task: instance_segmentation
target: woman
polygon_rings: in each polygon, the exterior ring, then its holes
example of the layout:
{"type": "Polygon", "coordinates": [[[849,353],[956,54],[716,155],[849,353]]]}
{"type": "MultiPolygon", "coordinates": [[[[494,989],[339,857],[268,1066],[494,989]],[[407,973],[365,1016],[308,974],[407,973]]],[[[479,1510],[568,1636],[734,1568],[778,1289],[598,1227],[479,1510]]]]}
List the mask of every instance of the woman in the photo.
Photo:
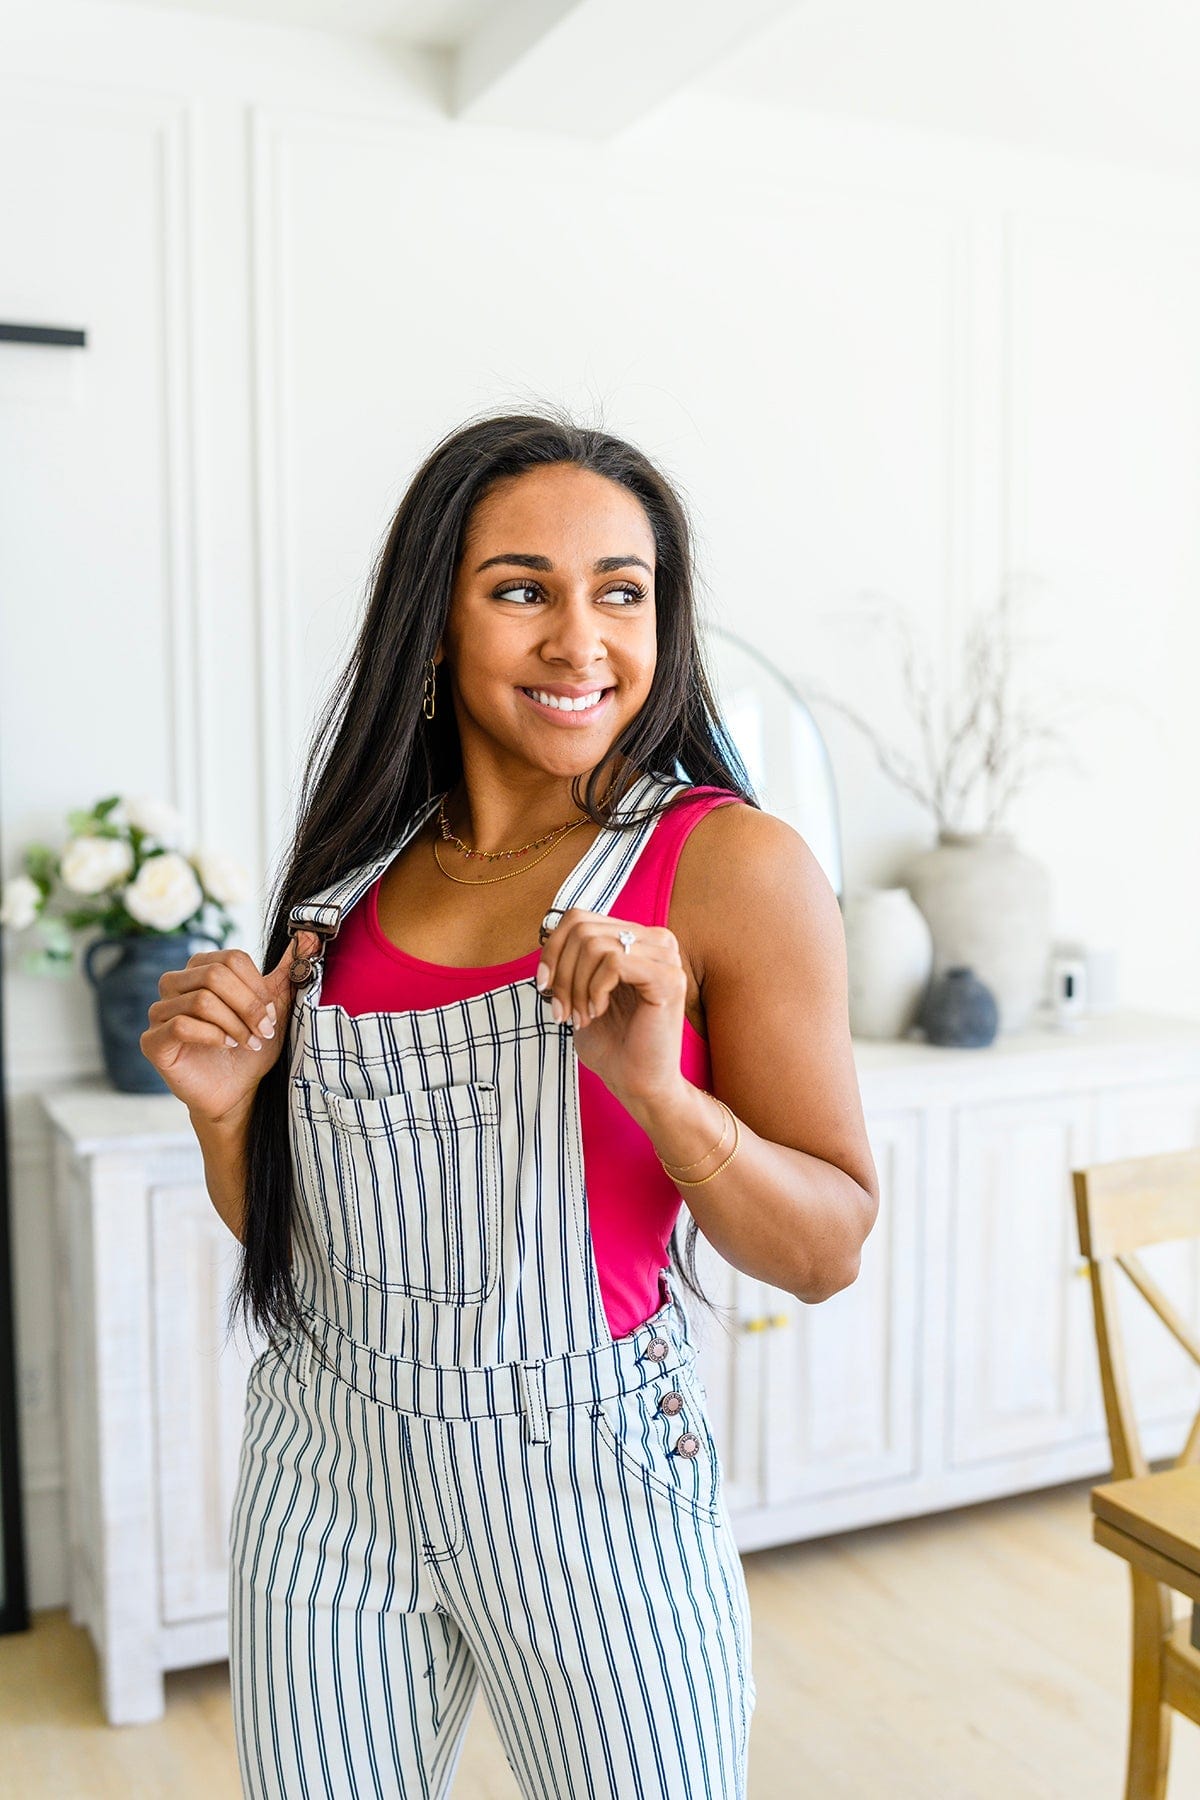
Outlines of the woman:
{"type": "Polygon", "coordinates": [[[696,640],[689,529],[678,495],[635,447],[549,414],[483,418],[446,437],[416,474],[391,525],[358,641],[307,759],[295,839],[273,897],[264,972],[240,949],[201,954],[163,978],[142,1048],[190,1110],[214,1204],[244,1246],[238,1301],[271,1342],[252,1367],[231,1537],[231,1656],[236,1740],[248,1796],[448,1794],[479,1682],[523,1796],[742,1797],[754,1690],[748,1601],[668,1242],[685,1197],[693,1217],[679,1278],[693,1288],[695,1226],[733,1265],[816,1303],[853,1281],[878,1200],[847,1031],[843,934],[836,897],[801,837],[755,804],[721,731],[696,640]]]}

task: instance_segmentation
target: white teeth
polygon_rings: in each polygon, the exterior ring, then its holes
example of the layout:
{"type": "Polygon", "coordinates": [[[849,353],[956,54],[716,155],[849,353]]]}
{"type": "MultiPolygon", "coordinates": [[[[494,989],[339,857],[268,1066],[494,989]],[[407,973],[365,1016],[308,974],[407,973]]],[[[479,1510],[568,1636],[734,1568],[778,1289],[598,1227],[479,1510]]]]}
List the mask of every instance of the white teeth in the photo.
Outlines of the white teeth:
{"type": "Polygon", "coordinates": [[[549,695],[541,690],[524,690],[541,703],[557,710],[583,711],[595,706],[603,697],[605,690],[598,690],[591,695],[574,699],[549,695]]]}

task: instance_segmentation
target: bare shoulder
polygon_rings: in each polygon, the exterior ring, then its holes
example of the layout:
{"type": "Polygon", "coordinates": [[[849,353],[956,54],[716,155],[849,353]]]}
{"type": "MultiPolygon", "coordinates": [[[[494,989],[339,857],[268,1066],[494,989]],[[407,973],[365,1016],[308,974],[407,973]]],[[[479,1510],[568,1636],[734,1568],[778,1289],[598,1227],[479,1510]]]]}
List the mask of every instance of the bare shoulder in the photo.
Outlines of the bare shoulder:
{"type": "Polygon", "coordinates": [[[737,963],[749,938],[782,930],[792,946],[821,962],[844,951],[841,915],[836,894],[815,854],[800,833],[780,817],[751,805],[730,803],[713,808],[694,825],[682,848],[672,896],[671,920],[702,990],[714,964],[729,970],[737,963]]]}
{"type": "Polygon", "coordinates": [[[732,804],[713,809],[696,823],[681,852],[671,913],[672,927],[699,986],[712,1071],[713,1088],[756,1133],[837,1165],[877,1197],[878,1181],[865,1128],[849,1026],[845,939],[838,895],[803,836],[784,820],[753,806],[732,804]]]}

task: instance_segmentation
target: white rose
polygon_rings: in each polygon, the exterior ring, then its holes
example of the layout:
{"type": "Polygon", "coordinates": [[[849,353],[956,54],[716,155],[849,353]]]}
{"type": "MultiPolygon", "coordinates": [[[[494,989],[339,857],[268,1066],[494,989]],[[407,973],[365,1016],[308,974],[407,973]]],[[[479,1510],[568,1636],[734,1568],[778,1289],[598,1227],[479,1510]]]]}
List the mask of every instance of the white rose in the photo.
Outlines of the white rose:
{"type": "Polygon", "coordinates": [[[203,900],[203,894],[195,873],[187,859],[174,850],[151,855],[142,865],[135,880],[125,889],[123,899],[128,912],[140,922],[162,931],[174,931],[196,912],[203,900]]]}
{"type": "Polygon", "coordinates": [[[133,855],[130,845],[122,839],[84,835],[68,840],[60,860],[63,883],[74,892],[89,895],[97,894],[125,879],[133,868],[133,855]]]}
{"type": "Polygon", "coordinates": [[[167,848],[179,848],[183,835],[183,820],[181,815],[172,805],[149,796],[133,796],[123,800],[115,810],[121,813],[121,821],[137,829],[167,848]]]}
{"type": "Polygon", "coordinates": [[[231,856],[219,850],[199,849],[193,859],[205,890],[219,905],[227,907],[237,904],[248,898],[250,890],[249,876],[244,867],[231,856]]]}
{"type": "Polygon", "coordinates": [[[0,907],[0,924],[16,930],[24,929],[34,922],[42,903],[42,894],[38,884],[26,875],[18,875],[5,882],[0,907]]]}

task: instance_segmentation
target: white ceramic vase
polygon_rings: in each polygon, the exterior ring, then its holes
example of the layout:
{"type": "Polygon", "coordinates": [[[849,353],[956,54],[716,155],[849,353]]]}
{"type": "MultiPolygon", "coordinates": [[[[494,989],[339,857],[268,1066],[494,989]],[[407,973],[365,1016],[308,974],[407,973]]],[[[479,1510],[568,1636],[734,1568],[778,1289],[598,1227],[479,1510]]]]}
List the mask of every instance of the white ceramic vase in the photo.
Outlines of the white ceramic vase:
{"type": "Polygon", "coordinates": [[[932,969],[933,947],[929,925],[906,887],[863,887],[847,892],[842,907],[847,957],[849,1020],[852,1035],[859,1038],[892,1039],[902,1037],[916,1020],[932,969]]]}
{"type": "Polygon", "coordinates": [[[967,965],[991,991],[998,1005],[998,1034],[1025,1028],[1043,996],[1051,941],[1051,895],[1048,871],[1040,862],[1017,849],[1012,832],[941,832],[936,846],[916,856],[900,874],[930,926],[934,950],[934,978],[953,965],[967,965]]]}

